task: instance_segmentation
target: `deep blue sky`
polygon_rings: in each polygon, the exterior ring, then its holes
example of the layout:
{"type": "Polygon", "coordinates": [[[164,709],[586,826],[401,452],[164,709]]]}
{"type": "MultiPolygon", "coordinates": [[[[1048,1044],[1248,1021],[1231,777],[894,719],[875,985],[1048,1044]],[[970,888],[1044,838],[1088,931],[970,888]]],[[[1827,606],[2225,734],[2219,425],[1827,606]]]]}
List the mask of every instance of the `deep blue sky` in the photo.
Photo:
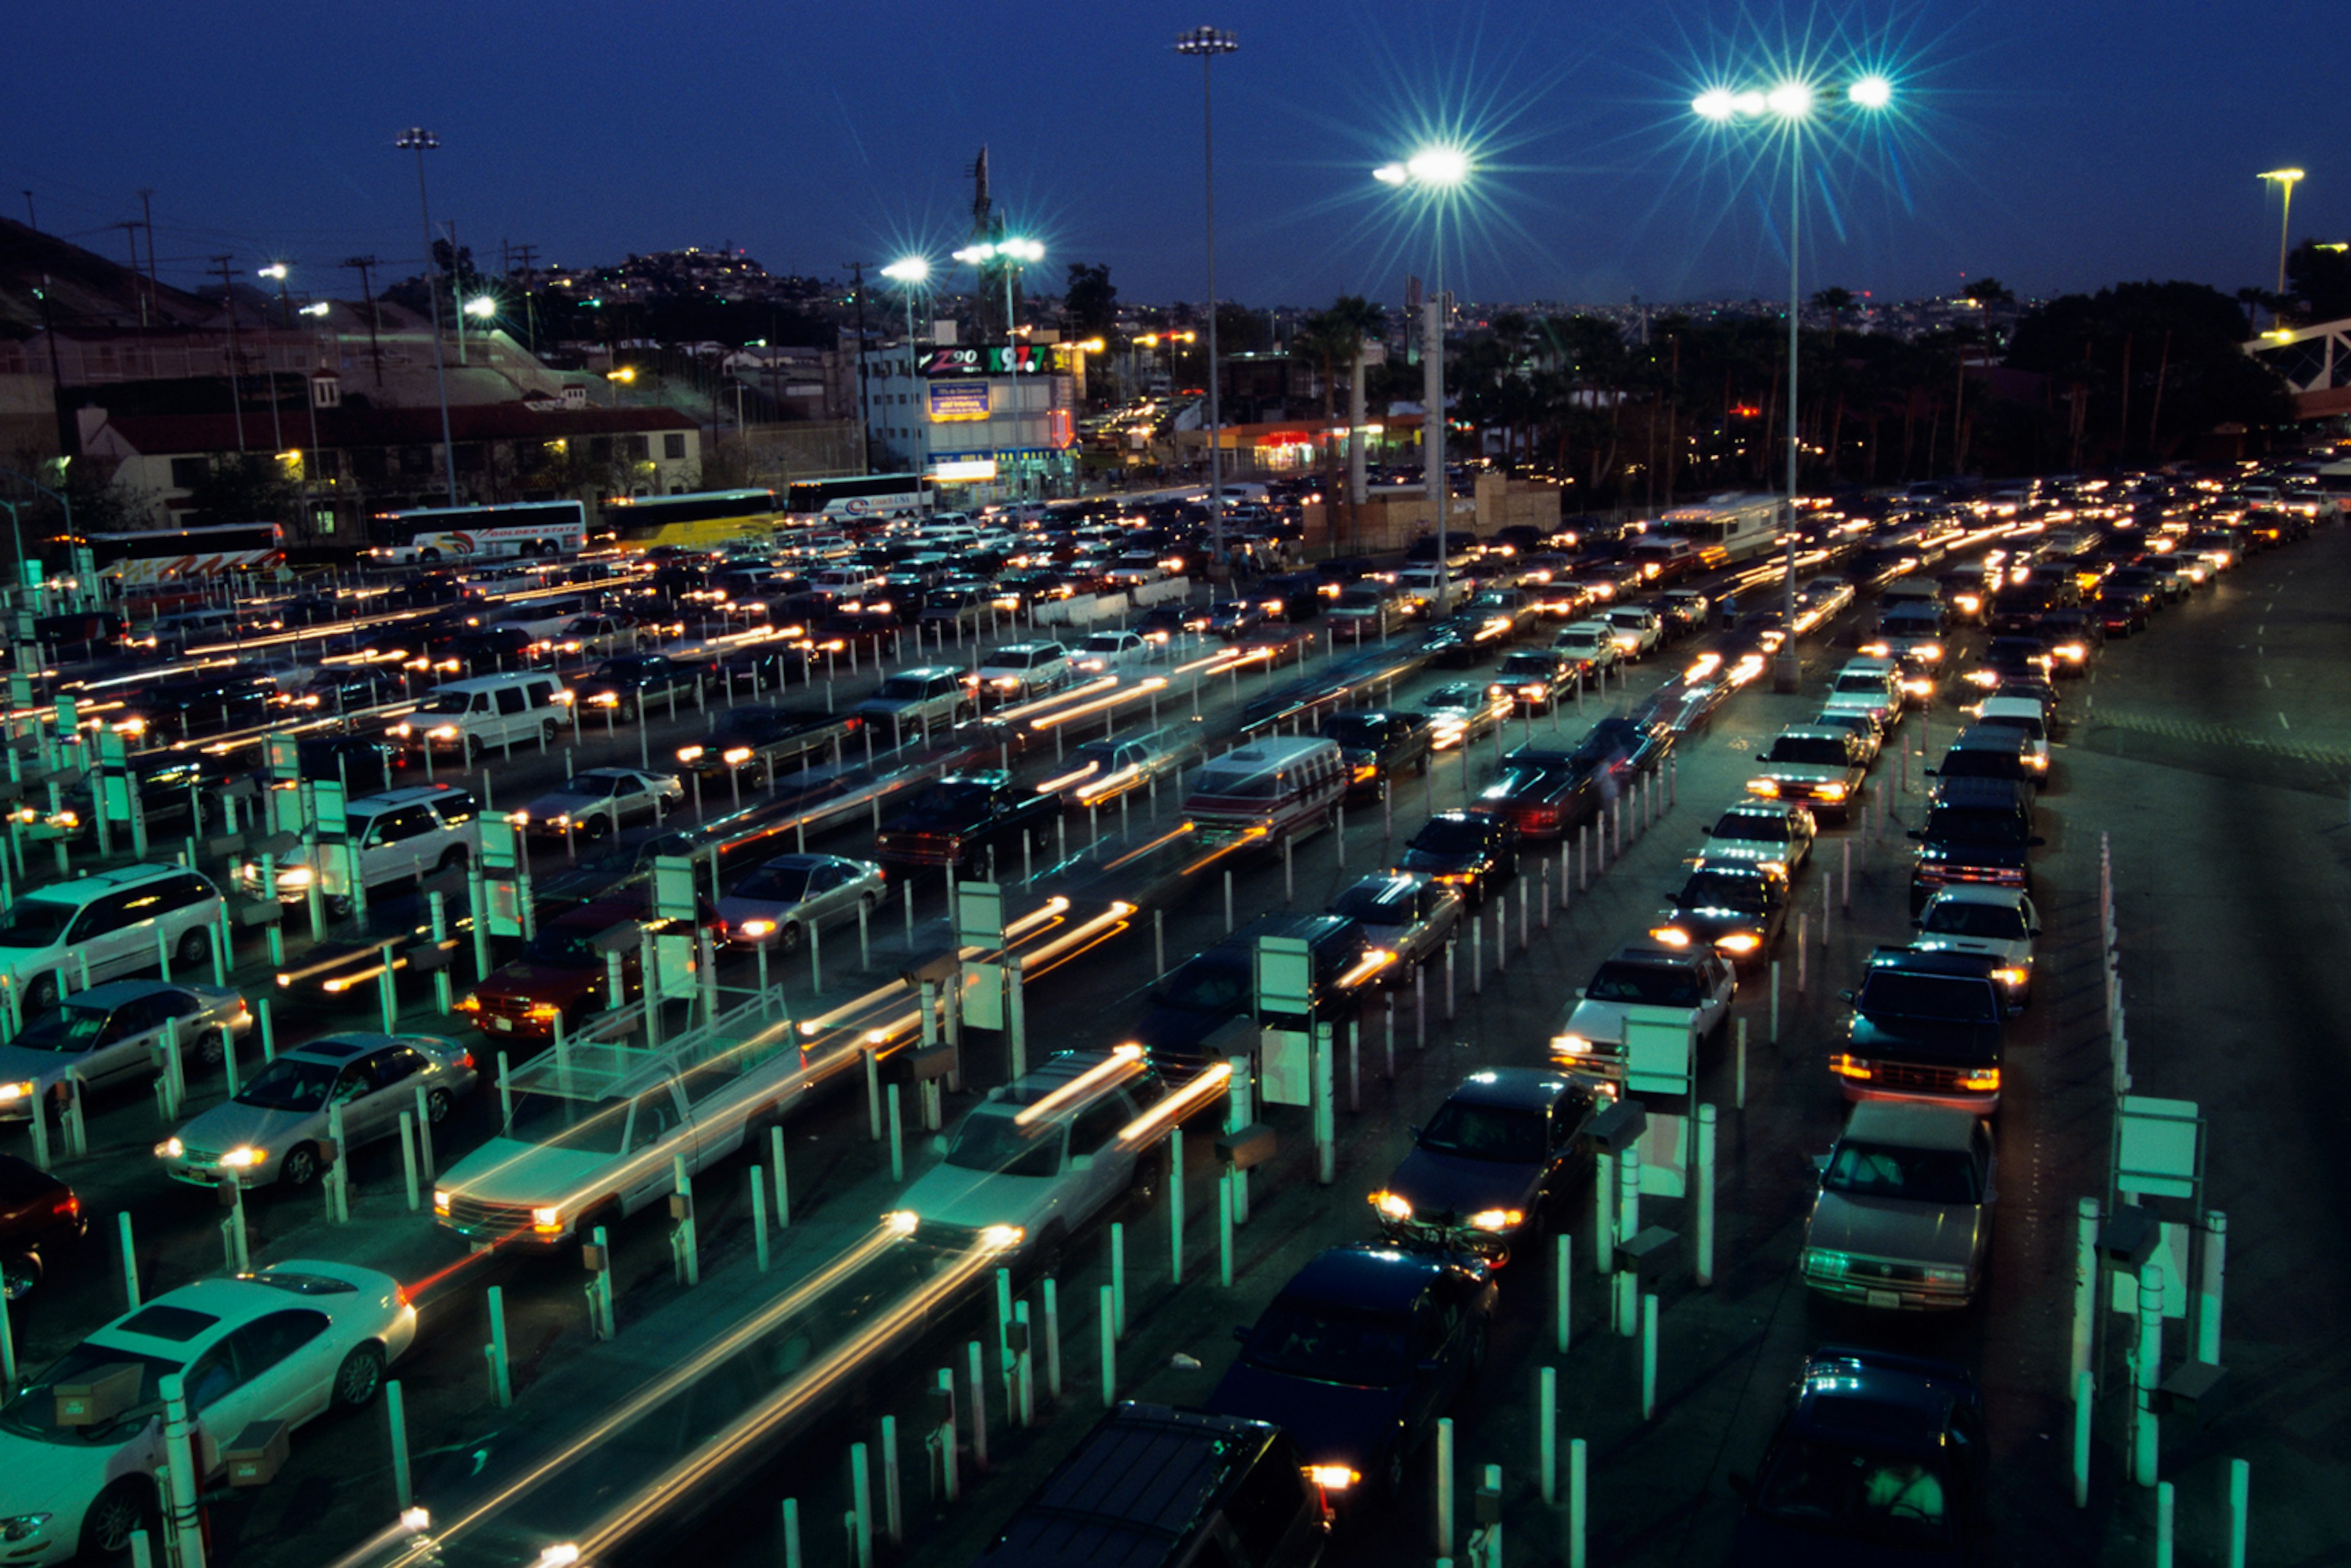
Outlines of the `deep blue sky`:
{"type": "Polygon", "coordinates": [[[1208,20],[1241,42],[1215,67],[1220,293],[1253,304],[1320,304],[1344,291],[1395,301],[1434,247],[1429,214],[1367,178],[1434,126],[1463,126],[1480,173],[1447,228],[1447,284],[1479,299],[1674,299],[1785,292],[1786,165],[1765,138],[1698,136],[1687,101],[1709,77],[1802,54],[1829,76],[1856,58],[1886,63],[1907,112],[1871,129],[1825,132],[1805,205],[1804,282],[1914,298],[1991,273],[2028,295],[2147,277],[2198,278],[2229,288],[2274,277],[2279,210],[2256,172],[2300,163],[2294,237],[2351,238],[2351,157],[2335,166],[2346,49],[2341,5],[2318,0],[2010,0],[1798,9],[1683,0],[1497,0],[1443,7],[1420,0],[1309,0],[744,3],[707,0],[191,5],[184,0],[15,0],[0,197],[17,218],[31,187],[41,227],[117,255],[141,186],[152,186],[164,276],[193,284],[213,252],[298,263],[297,287],[350,290],[333,262],[365,250],[413,268],[422,248],[413,162],[390,144],[412,122],[433,128],[444,146],[428,159],[434,213],[493,265],[502,240],[536,242],[542,258],[577,265],[638,251],[734,242],[774,269],[824,272],[922,246],[941,260],[967,224],[967,162],[987,143],[999,201],[1062,262],[1104,261],[1125,298],[1202,296],[1200,67],[1170,52],[1176,34],[1208,20]]]}

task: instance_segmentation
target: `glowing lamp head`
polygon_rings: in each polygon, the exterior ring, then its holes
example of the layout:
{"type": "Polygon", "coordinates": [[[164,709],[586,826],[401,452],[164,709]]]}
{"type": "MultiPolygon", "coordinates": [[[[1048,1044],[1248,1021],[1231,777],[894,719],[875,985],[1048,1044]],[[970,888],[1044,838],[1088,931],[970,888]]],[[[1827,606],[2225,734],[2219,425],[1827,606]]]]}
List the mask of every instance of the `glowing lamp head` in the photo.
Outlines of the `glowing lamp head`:
{"type": "Polygon", "coordinates": [[[1893,89],[1890,81],[1882,75],[1872,74],[1856,80],[1847,89],[1847,99],[1855,107],[1873,110],[1886,109],[1890,102],[1893,89]]]}
{"type": "Polygon", "coordinates": [[[1740,117],[1754,118],[1763,113],[1768,106],[1767,95],[1757,89],[1748,89],[1733,96],[1731,103],[1734,113],[1740,117]]]}
{"type": "Polygon", "coordinates": [[[911,256],[883,267],[883,276],[893,281],[907,284],[919,284],[927,280],[930,271],[930,265],[926,257],[920,256],[911,256]]]}
{"type": "Polygon", "coordinates": [[[1692,110],[1702,119],[1716,123],[1727,122],[1736,114],[1737,109],[1735,96],[1728,89],[1716,87],[1700,93],[1692,102],[1692,110]]]}
{"type": "Polygon", "coordinates": [[[1401,163],[1393,162],[1376,167],[1373,172],[1373,177],[1378,182],[1390,186],[1401,186],[1407,183],[1410,176],[1405,165],[1401,163]]]}
{"type": "Polygon", "coordinates": [[[1784,120],[1799,120],[1808,118],[1814,106],[1814,92],[1807,83],[1789,81],[1776,85],[1769,91],[1765,99],[1766,107],[1772,115],[1784,120]]]}
{"type": "Polygon", "coordinates": [[[1425,185],[1448,187],[1460,183],[1469,172],[1469,162],[1467,154],[1457,148],[1438,147],[1425,150],[1413,155],[1405,165],[1405,171],[1412,180],[1425,185]]]}

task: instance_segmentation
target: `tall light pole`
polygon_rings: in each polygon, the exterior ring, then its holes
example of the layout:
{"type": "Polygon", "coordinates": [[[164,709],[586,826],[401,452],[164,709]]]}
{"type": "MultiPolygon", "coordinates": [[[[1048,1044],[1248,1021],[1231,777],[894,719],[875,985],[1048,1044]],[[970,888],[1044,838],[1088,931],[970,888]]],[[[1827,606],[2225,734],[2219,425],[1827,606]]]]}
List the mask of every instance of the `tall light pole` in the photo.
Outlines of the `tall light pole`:
{"type": "Polygon", "coordinates": [[[1420,151],[1404,162],[1381,166],[1373,172],[1374,179],[1391,188],[1418,190],[1435,209],[1435,258],[1430,292],[1423,306],[1424,351],[1424,455],[1426,489],[1437,518],[1437,558],[1432,614],[1443,614],[1448,608],[1447,533],[1449,501],[1445,456],[1444,366],[1443,204],[1468,175],[1471,167],[1467,154],[1456,148],[1439,146],[1420,151]]]}
{"type": "Polygon", "coordinates": [[[1203,66],[1204,164],[1207,301],[1207,346],[1210,476],[1209,500],[1211,573],[1225,561],[1221,473],[1221,430],[1217,319],[1217,304],[1215,267],[1212,89],[1212,64],[1217,56],[1236,51],[1238,44],[1233,35],[1205,25],[1179,37],[1174,47],[1177,53],[1200,57],[1203,66]]]}
{"type": "Polygon", "coordinates": [[[459,502],[454,466],[454,442],[451,430],[437,287],[434,278],[433,239],[426,189],[423,153],[440,147],[436,135],[422,128],[412,127],[395,141],[396,149],[415,152],[424,241],[424,274],[431,308],[437,390],[444,440],[444,476],[448,506],[455,507],[459,502]]]}
{"type": "MultiPolygon", "coordinates": [[[[1791,694],[1799,687],[1801,668],[1795,632],[1795,528],[1801,442],[1798,344],[1801,304],[1799,240],[1802,202],[1802,130],[1818,106],[1818,96],[1812,83],[1785,78],[1766,90],[1711,88],[1693,99],[1693,110],[1703,120],[1719,126],[1736,120],[1776,120],[1784,131],[1789,157],[1791,205],[1788,235],[1790,286],[1788,318],[1788,385],[1784,562],[1782,642],[1774,665],[1774,690],[1791,694]]],[[[1886,108],[1892,99],[1891,83],[1882,75],[1869,74],[1854,80],[1844,90],[1847,103],[1872,112],[1886,108]]]]}
{"type": "Polygon", "coordinates": [[[2276,293],[2281,302],[2283,298],[2289,242],[2290,210],[2292,192],[2294,184],[2306,177],[2305,172],[2298,168],[2286,168],[2262,172],[2258,177],[2262,181],[2277,183],[2282,188],[2283,197],[2276,293]]]}
{"type": "MultiPolygon", "coordinates": [[[[265,316],[265,364],[267,368],[273,420],[273,434],[276,452],[282,455],[285,449],[278,400],[277,373],[274,362],[274,350],[267,344],[265,316]]],[[[291,326],[291,307],[287,287],[288,269],[283,262],[275,262],[257,270],[256,276],[276,280],[280,286],[281,309],[287,326],[291,326]]]]}
{"type": "MultiPolygon", "coordinates": [[[[1006,374],[1016,388],[1018,383],[1014,309],[1015,275],[1019,265],[1040,261],[1046,253],[1042,244],[1031,238],[1008,237],[993,242],[981,242],[953,251],[952,259],[974,267],[977,290],[977,281],[989,259],[1001,262],[1005,279],[1007,319],[1006,374]]],[[[1016,456],[1014,460],[1014,500],[1025,498],[1025,479],[1016,456]]],[[[1014,435],[1008,439],[1018,439],[1018,398],[1014,398],[1014,435]]]]}
{"type": "MultiPolygon", "coordinates": [[[[918,384],[914,322],[915,295],[930,277],[930,263],[925,256],[912,255],[881,267],[881,276],[899,286],[904,307],[906,320],[905,346],[911,394],[918,384]]],[[[870,434],[870,407],[867,413],[868,430],[870,434]]]]}

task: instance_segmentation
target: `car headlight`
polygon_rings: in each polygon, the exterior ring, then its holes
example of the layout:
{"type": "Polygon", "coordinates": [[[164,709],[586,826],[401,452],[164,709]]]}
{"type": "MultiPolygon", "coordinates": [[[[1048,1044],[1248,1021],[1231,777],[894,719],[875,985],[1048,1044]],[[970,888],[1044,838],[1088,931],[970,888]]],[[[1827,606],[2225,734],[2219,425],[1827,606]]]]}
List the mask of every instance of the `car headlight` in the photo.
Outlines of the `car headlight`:
{"type": "Polygon", "coordinates": [[[235,1169],[249,1169],[265,1163],[268,1156],[266,1149],[246,1145],[227,1151],[219,1157],[217,1163],[222,1168],[235,1169]]]}
{"type": "Polygon", "coordinates": [[[1562,1033],[1552,1038],[1551,1046],[1554,1054],[1581,1056],[1591,1054],[1593,1049],[1593,1042],[1584,1037],[1572,1033],[1562,1033]]]}
{"type": "Polygon", "coordinates": [[[1677,925],[1667,925],[1650,929],[1648,934],[1652,939],[1665,946],[1678,948],[1686,948],[1690,945],[1691,937],[1687,931],[1677,925]]]}
{"type": "Polygon", "coordinates": [[[678,748],[677,756],[681,762],[690,765],[697,761],[706,754],[706,748],[699,744],[678,748]]]}
{"type": "Polygon", "coordinates": [[[1928,1282],[1932,1283],[1965,1286],[1968,1281],[1968,1271],[1963,1269],[1930,1267],[1924,1270],[1924,1278],[1928,1282]]]}
{"type": "Polygon", "coordinates": [[[449,1215],[452,1207],[452,1196],[447,1190],[435,1189],[433,1195],[433,1203],[435,1213],[441,1215],[449,1215]]]}
{"type": "Polygon", "coordinates": [[[1829,1249],[1808,1249],[1804,1254],[1803,1266],[1806,1273],[1833,1279],[1841,1278],[1849,1270],[1851,1260],[1847,1254],[1829,1249]]]}
{"type": "Polygon", "coordinates": [[[1716,940],[1715,945],[1721,951],[1735,955],[1750,954],[1759,949],[1761,945],[1761,937],[1753,933],[1739,932],[1727,935],[1716,940]]]}
{"type": "Polygon", "coordinates": [[[2022,966],[2005,966],[1991,970],[1991,977],[2002,985],[2013,988],[2022,988],[2030,979],[2030,969],[2022,966]]]}
{"type": "Polygon", "coordinates": [[[277,880],[279,887],[303,888],[308,886],[314,879],[315,873],[312,868],[305,866],[283,868],[278,874],[277,880]]]}
{"type": "Polygon", "coordinates": [[[1779,784],[1774,780],[1767,778],[1748,780],[1747,788],[1750,792],[1760,797],[1768,798],[1776,797],[1780,791],[1779,784]]]}
{"type": "Polygon", "coordinates": [[[559,1233],[562,1228],[561,1209],[558,1207],[532,1207],[531,1218],[534,1230],[542,1234],[559,1233]]]}
{"type": "Polygon", "coordinates": [[[1361,1480],[1360,1473],[1343,1465],[1331,1464],[1317,1464],[1304,1467],[1307,1479],[1326,1492],[1343,1491],[1361,1480]]]}
{"type": "Polygon", "coordinates": [[[777,928],[773,921],[762,917],[743,921],[737,929],[746,937],[761,938],[772,934],[777,928]]]}
{"type": "MultiPolygon", "coordinates": [[[[29,1512],[0,1519],[0,1540],[15,1542],[30,1539],[39,1532],[54,1516],[48,1512],[29,1512]]],[[[1327,1469],[1334,1467],[1319,1467],[1327,1469]]],[[[1352,1471],[1344,1473],[1352,1477],[1352,1471]]]]}
{"type": "Polygon", "coordinates": [[[2001,1070],[1995,1066],[1961,1072],[1957,1079],[1957,1087],[1965,1091],[1982,1092],[1997,1092],[2001,1087],[2001,1070]]]}
{"type": "Polygon", "coordinates": [[[434,727],[426,732],[429,739],[452,741],[457,738],[459,732],[455,725],[443,725],[434,727]]]}
{"type": "Polygon", "coordinates": [[[1506,1209],[1498,1207],[1477,1212],[1469,1217],[1468,1223],[1474,1228],[1496,1232],[1515,1228],[1524,1221],[1524,1212],[1519,1209],[1506,1209]]]}
{"type": "Polygon", "coordinates": [[[1413,1210],[1411,1203],[1400,1195],[1384,1190],[1369,1194],[1369,1201],[1384,1218],[1400,1222],[1411,1219],[1413,1210]]]}
{"type": "Polygon", "coordinates": [[[0,1103],[13,1103],[32,1098],[37,1092],[37,1083],[31,1080],[0,1083],[0,1103]]]}

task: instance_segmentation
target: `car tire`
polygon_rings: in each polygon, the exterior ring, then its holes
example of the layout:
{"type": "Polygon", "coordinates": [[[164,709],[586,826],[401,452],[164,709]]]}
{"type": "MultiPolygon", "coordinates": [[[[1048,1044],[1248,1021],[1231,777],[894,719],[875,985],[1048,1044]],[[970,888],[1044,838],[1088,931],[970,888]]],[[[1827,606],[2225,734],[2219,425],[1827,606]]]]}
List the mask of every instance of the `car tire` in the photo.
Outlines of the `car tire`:
{"type": "Polygon", "coordinates": [[[445,1089],[435,1089],[428,1092],[425,1097],[425,1120],[428,1125],[440,1125],[445,1121],[453,1103],[451,1093],[445,1089]]]}
{"type": "Polygon", "coordinates": [[[208,1068],[220,1066],[224,1056],[224,1031],[216,1030],[205,1030],[199,1032],[185,1047],[199,1065],[208,1068]]]}
{"type": "Polygon", "coordinates": [[[211,939],[208,930],[203,927],[191,927],[181,936],[173,948],[173,963],[183,968],[192,968],[206,960],[211,956],[211,939]]]}
{"type": "Polygon", "coordinates": [[[386,1359],[381,1346],[371,1341],[353,1349],[343,1360],[335,1375],[331,1396],[333,1406],[340,1411],[360,1408],[372,1402],[382,1388],[386,1359]]]}
{"type": "Polygon", "coordinates": [[[796,921],[785,921],[778,927],[777,939],[778,951],[787,955],[797,953],[801,944],[802,935],[799,923],[796,921]]]}
{"type": "Polygon", "coordinates": [[[469,764],[479,759],[483,750],[482,741],[478,736],[469,735],[465,737],[465,753],[469,764]]]}
{"type": "Polygon", "coordinates": [[[27,1251],[0,1259],[0,1295],[12,1303],[25,1298],[37,1288],[42,1277],[43,1265],[37,1253],[27,1251]]]}
{"type": "Polygon", "coordinates": [[[143,1531],[152,1542],[160,1535],[161,1513],[152,1484],[139,1479],[124,1478],[102,1490],[84,1513],[79,1545],[79,1560],[88,1563],[111,1563],[128,1559],[132,1533],[143,1531]]]}
{"type": "Polygon", "coordinates": [[[609,818],[601,814],[589,817],[580,827],[580,833],[592,843],[601,840],[611,831],[611,822],[609,818]]]}
{"type": "Polygon", "coordinates": [[[27,1016],[46,1013],[57,1004],[60,994],[60,982],[55,974],[37,977],[26,985],[25,992],[24,1007],[27,1016]]]}
{"type": "Polygon", "coordinates": [[[624,699],[619,704],[618,716],[622,722],[634,722],[639,716],[640,705],[633,699],[624,699]]]}
{"type": "Polygon", "coordinates": [[[436,872],[448,870],[454,867],[463,869],[469,860],[469,851],[464,843],[451,845],[445,849],[436,862],[436,872]]]}
{"type": "Polygon", "coordinates": [[[287,1152],[278,1169],[277,1181],[280,1186],[297,1189],[308,1186],[319,1175],[319,1158],[316,1150],[308,1144],[297,1145],[287,1152]]]}
{"type": "Polygon", "coordinates": [[[540,738],[543,747],[554,745],[558,738],[558,727],[553,719],[542,720],[540,727],[540,738]]]}

